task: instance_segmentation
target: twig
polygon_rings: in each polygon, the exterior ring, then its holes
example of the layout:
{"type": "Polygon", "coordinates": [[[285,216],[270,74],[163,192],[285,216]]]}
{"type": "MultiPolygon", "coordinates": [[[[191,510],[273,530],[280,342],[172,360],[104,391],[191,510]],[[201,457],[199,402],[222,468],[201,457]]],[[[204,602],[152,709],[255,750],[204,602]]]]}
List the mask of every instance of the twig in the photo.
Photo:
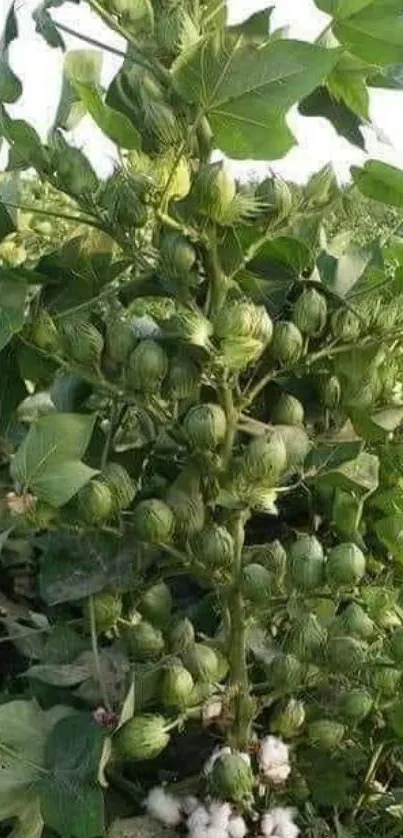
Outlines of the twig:
{"type": "Polygon", "coordinates": [[[90,631],[91,635],[91,642],[95,668],[98,680],[104,708],[109,712],[113,710],[107,694],[106,686],[103,674],[99,652],[97,636],[96,618],[95,611],[94,596],[90,594],[89,601],[90,631]]]}
{"type": "Polygon", "coordinates": [[[97,229],[103,230],[103,228],[96,220],[89,217],[77,216],[71,214],[60,212],[56,212],[35,207],[30,207],[23,204],[19,204],[2,199],[1,202],[6,206],[20,210],[24,212],[30,212],[54,218],[67,220],[72,222],[85,224],[96,228],[97,229]]]}

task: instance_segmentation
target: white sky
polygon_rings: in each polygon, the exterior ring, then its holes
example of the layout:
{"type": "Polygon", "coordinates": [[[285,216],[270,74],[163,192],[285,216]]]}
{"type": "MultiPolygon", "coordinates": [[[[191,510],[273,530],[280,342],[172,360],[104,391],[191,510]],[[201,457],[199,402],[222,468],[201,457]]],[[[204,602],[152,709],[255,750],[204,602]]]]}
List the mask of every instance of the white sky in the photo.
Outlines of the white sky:
{"type": "MultiPolygon", "coordinates": [[[[11,64],[23,82],[24,91],[20,101],[9,110],[14,116],[23,118],[32,123],[44,138],[52,122],[60,89],[63,55],[61,50],[52,49],[35,33],[30,14],[40,0],[17,0],[18,19],[20,28],[20,39],[11,46],[11,64]]],[[[350,165],[362,163],[366,156],[361,151],[338,136],[330,124],[324,119],[303,118],[293,111],[288,118],[299,143],[282,161],[275,162],[271,167],[287,178],[304,181],[308,174],[331,161],[342,180],[347,178],[350,165]]],[[[371,104],[372,118],[390,143],[380,143],[371,129],[365,131],[369,156],[384,160],[403,168],[403,133],[402,128],[403,92],[373,91],[371,104]]],[[[272,20],[275,27],[288,25],[290,36],[306,40],[314,39],[326,23],[327,17],[319,11],[311,0],[270,0],[276,6],[272,20]]],[[[66,3],[60,10],[52,10],[53,17],[71,27],[116,47],[125,48],[123,40],[106,28],[85,4],[66,3]]],[[[100,173],[105,173],[110,169],[114,156],[114,149],[88,118],[74,131],[74,142],[86,152],[100,173]]],[[[227,0],[232,20],[241,20],[245,15],[269,6],[269,0],[227,0]]],[[[120,59],[105,53],[103,81],[107,84],[119,65],[120,59]]],[[[0,0],[0,32],[3,27],[10,0],[0,0]]],[[[78,39],[66,36],[67,48],[85,48],[85,44],[78,39]]],[[[256,168],[254,164],[245,162],[242,169],[256,168]]]]}

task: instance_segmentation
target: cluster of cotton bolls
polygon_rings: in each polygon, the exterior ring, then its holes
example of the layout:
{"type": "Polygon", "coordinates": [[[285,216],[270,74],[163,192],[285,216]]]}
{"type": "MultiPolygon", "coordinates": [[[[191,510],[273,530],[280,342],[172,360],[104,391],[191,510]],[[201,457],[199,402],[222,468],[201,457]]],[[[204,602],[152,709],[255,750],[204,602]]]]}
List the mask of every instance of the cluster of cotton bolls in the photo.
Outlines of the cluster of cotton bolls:
{"type": "MultiPolygon", "coordinates": [[[[168,827],[174,828],[180,826],[185,827],[190,838],[246,838],[249,832],[247,822],[236,805],[220,800],[216,800],[213,795],[201,800],[195,797],[180,797],[169,792],[163,787],[156,787],[150,791],[146,801],[148,814],[168,827]]],[[[268,736],[261,741],[257,757],[259,772],[259,781],[255,787],[259,798],[259,785],[262,791],[268,784],[274,787],[283,784],[291,771],[288,746],[277,737],[268,736]]],[[[255,811],[248,801],[248,816],[254,835],[258,834],[258,838],[297,838],[299,830],[294,820],[293,809],[277,807],[263,813],[255,811]]],[[[224,747],[215,750],[205,764],[203,772],[207,783],[218,760],[224,760],[233,753],[229,747],[224,747]]],[[[250,770],[251,762],[249,754],[237,752],[237,758],[241,757],[250,770]]]]}
{"type": "Polygon", "coordinates": [[[167,791],[162,787],[156,787],[150,791],[146,801],[146,807],[149,814],[155,819],[169,827],[176,827],[180,824],[185,824],[190,838],[244,838],[247,834],[247,828],[244,818],[232,810],[231,804],[218,801],[201,802],[198,798],[189,796],[180,798],[167,791]]]}

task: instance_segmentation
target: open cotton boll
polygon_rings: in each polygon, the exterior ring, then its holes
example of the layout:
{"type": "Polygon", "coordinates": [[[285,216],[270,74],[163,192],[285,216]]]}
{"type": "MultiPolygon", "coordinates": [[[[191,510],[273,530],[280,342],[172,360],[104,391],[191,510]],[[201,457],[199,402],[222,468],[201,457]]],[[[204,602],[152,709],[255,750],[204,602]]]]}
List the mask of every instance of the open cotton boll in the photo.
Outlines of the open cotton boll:
{"type": "Polygon", "coordinates": [[[213,826],[213,825],[208,827],[205,834],[206,838],[228,838],[228,833],[226,829],[222,827],[218,826],[213,826]]]}
{"type": "Polygon", "coordinates": [[[210,821],[210,817],[208,811],[203,805],[199,805],[192,813],[188,819],[187,823],[188,829],[190,833],[194,833],[196,830],[201,828],[206,829],[210,821]]]}
{"type": "Polygon", "coordinates": [[[181,799],[181,807],[182,811],[187,818],[200,806],[200,801],[194,796],[189,795],[181,799]]]}
{"type": "Polygon", "coordinates": [[[286,744],[276,737],[272,736],[267,736],[261,743],[258,759],[261,772],[267,780],[277,784],[285,781],[290,773],[291,769],[289,762],[289,750],[286,744]]]}
{"type": "Polygon", "coordinates": [[[209,805],[210,822],[210,826],[220,828],[227,830],[229,822],[231,815],[231,808],[230,804],[214,801],[209,805]]]}
{"type": "Polygon", "coordinates": [[[206,775],[210,774],[213,768],[216,761],[223,756],[231,754],[231,749],[228,746],[224,747],[215,749],[206,762],[203,769],[203,773],[206,775]]]}
{"type": "Polygon", "coordinates": [[[228,826],[228,833],[231,838],[245,838],[247,831],[247,827],[244,818],[241,816],[232,816],[229,821],[228,826]]]}
{"type": "Polygon", "coordinates": [[[149,793],[146,800],[146,808],[149,815],[155,819],[168,826],[177,826],[181,820],[181,804],[180,800],[169,793],[162,787],[154,787],[149,793]]]}
{"type": "Polygon", "coordinates": [[[263,836],[266,836],[266,838],[271,838],[272,834],[273,835],[275,823],[271,813],[269,812],[264,814],[261,823],[261,828],[263,836]]]}
{"type": "Polygon", "coordinates": [[[299,829],[294,822],[294,811],[289,808],[278,807],[272,810],[272,815],[275,826],[275,833],[279,835],[282,838],[296,838],[299,834],[299,829]]]}

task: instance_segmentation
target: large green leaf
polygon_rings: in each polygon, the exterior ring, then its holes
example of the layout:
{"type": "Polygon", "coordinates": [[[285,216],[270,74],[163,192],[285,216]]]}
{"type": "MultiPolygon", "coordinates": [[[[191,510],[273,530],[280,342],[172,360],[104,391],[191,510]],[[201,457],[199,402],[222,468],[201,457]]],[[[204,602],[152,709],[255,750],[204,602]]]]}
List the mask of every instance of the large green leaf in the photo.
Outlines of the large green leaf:
{"type": "Polygon", "coordinates": [[[47,153],[45,149],[42,145],[39,136],[33,127],[23,120],[18,119],[14,120],[9,116],[3,107],[0,116],[0,132],[3,133],[9,143],[15,159],[18,163],[17,168],[20,168],[23,163],[26,167],[31,166],[39,171],[46,170],[49,164],[47,153]]]}
{"type": "Polygon", "coordinates": [[[19,176],[15,172],[10,175],[3,175],[0,187],[0,242],[9,234],[16,231],[17,227],[17,218],[16,209],[9,205],[18,203],[19,189],[19,176]]]}
{"type": "Polygon", "coordinates": [[[22,86],[20,81],[11,68],[8,60],[9,46],[18,36],[18,30],[17,21],[14,8],[14,3],[13,1],[7,15],[5,25],[2,36],[0,39],[0,102],[13,103],[19,98],[22,92],[22,86]]]}
{"type": "Polygon", "coordinates": [[[131,538],[123,543],[110,534],[100,533],[97,537],[93,533],[83,534],[74,534],[59,532],[47,536],[40,567],[40,587],[41,595],[48,604],[53,605],[69,601],[79,600],[97,592],[110,585],[122,591],[127,591],[133,588],[138,580],[139,567],[147,566],[148,562],[155,557],[156,551],[148,545],[137,543],[131,538]]]}
{"type": "Polygon", "coordinates": [[[372,414],[368,414],[368,411],[353,409],[348,412],[355,429],[363,439],[373,442],[383,440],[389,436],[403,421],[403,407],[391,407],[378,410],[372,414]]]}
{"type": "Polygon", "coordinates": [[[13,336],[21,330],[24,324],[26,304],[28,289],[25,282],[14,282],[5,280],[0,282],[0,351],[7,345],[13,336]]]}
{"type": "Polygon", "coordinates": [[[34,701],[17,700],[0,705],[0,819],[16,819],[17,823],[12,834],[14,838],[40,838],[43,827],[43,821],[40,810],[38,792],[38,785],[46,772],[45,765],[45,746],[46,740],[56,723],[72,711],[68,708],[57,706],[44,713],[34,701]]]}
{"type": "Polygon", "coordinates": [[[299,107],[299,111],[303,116],[312,117],[323,117],[329,120],[332,124],[337,132],[351,143],[362,149],[365,149],[365,141],[360,129],[362,124],[361,119],[347,107],[344,101],[338,100],[331,95],[327,87],[321,86],[316,89],[307,97],[300,102],[299,107]]]}
{"type": "Polygon", "coordinates": [[[375,531],[379,539],[385,546],[390,553],[402,563],[403,563],[403,513],[398,513],[383,519],[375,524],[375,531]]]}
{"type": "Polygon", "coordinates": [[[346,297],[363,275],[366,269],[373,259],[373,251],[369,248],[363,249],[352,243],[338,259],[329,253],[322,252],[318,259],[318,266],[323,284],[333,293],[342,298],[346,297]]]}
{"type": "Polygon", "coordinates": [[[336,19],[333,31],[337,39],[351,52],[368,63],[389,65],[403,62],[403,24],[401,0],[334,0],[317,0],[317,5],[325,11],[334,15],[336,19]]]}
{"type": "Polygon", "coordinates": [[[351,167],[351,173],[354,181],[359,190],[365,197],[403,209],[403,171],[389,164],[380,161],[372,160],[368,160],[362,168],[355,166],[351,167]]]}
{"type": "Polygon", "coordinates": [[[353,491],[364,495],[368,495],[375,491],[379,482],[379,462],[377,456],[363,452],[356,459],[342,463],[336,466],[325,467],[314,479],[320,483],[349,492],[353,491]]]}
{"type": "Polygon", "coordinates": [[[8,436],[16,422],[16,408],[27,394],[26,386],[21,376],[15,349],[12,345],[8,345],[1,354],[0,359],[1,376],[0,381],[0,435],[8,436]]]}
{"type": "Polygon", "coordinates": [[[65,504],[97,472],[80,462],[89,442],[94,426],[94,416],[67,414],[50,414],[40,418],[30,429],[13,460],[11,470],[14,480],[24,488],[29,488],[38,498],[42,499],[56,508],[65,504]]]}
{"type": "Polygon", "coordinates": [[[140,135],[128,118],[123,114],[113,109],[103,101],[100,83],[100,75],[102,67],[102,53],[88,50],[76,50],[68,53],[65,58],[64,71],[68,80],[73,87],[88,112],[100,128],[113,142],[126,149],[135,149],[140,147],[140,135]]]}
{"type": "Polygon", "coordinates": [[[94,723],[88,713],[75,713],[57,723],[47,740],[45,754],[45,764],[47,775],[40,784],[41,810],[45,823],[64,838],[99,838],[104,831],[103,796],[97,778],[105,737],[103,730],[94,723]]]}
{"type": "Polygon", "coordinates": [[[294,103],[311,92],[332,69],[340,57],[339,49],[330,50],[306,43],[289,40],[270,41],[258,49],[253,45],[227,31],[213,34],[200,40],[178,58],[173,67],[173,81],[178,92],[188,101],[197,105],[208,117],[215,136],[216,145],[231,156],[238,158],[278,158],[287,153],[294,143],[294,138],[285,120],[286,113],[294,103]]]}

